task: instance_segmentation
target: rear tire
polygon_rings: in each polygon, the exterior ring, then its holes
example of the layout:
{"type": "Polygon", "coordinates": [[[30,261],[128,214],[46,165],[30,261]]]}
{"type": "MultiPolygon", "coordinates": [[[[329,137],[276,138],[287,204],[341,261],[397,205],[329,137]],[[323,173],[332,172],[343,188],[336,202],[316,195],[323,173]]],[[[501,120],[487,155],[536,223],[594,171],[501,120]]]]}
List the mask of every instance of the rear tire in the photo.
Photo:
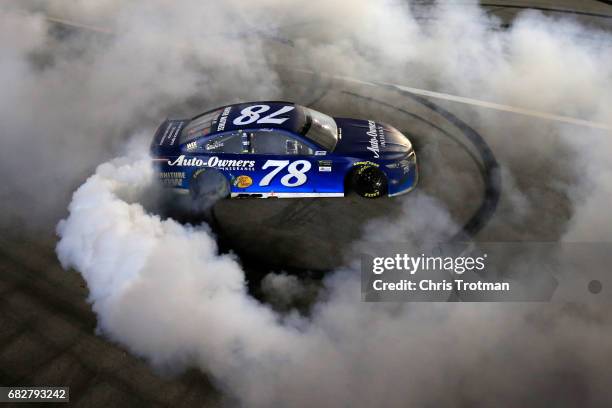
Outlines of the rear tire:
{"type": "Polygon", "coordinates": [[[386,176],[382,170],[373,164],[367,164],[354,168],[350,175],[350,188],[359,195],[366,198],[378,198],[387,194],[388,183],[386,176]]]}
{"type": "Polygon", "coordinates": [[[197,209],[204,210],[213,206],[218,200],[226,198],[230,195],[230,186],[228,181],[224,175],[220,172],[218,170],[206,168],[197,171],[192,178],[190,185],[190,194],[197,209]]]}

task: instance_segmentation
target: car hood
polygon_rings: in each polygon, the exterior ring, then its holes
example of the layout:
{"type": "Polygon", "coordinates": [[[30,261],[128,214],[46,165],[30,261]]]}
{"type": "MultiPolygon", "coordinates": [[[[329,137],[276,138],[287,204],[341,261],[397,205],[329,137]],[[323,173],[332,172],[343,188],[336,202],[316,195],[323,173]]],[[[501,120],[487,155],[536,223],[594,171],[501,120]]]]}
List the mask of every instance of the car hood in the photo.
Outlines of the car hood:
{"type": "Polygon", "coordinates": [[[346,118],[334,118],[341,133],[341,137],[333,153],[351,155],[355,155],[367,157],[373,159],[389,159],[404,156],[412,150],[412,145],[408,138],[392,126],[382,123],[372,121],[346,118]]]}

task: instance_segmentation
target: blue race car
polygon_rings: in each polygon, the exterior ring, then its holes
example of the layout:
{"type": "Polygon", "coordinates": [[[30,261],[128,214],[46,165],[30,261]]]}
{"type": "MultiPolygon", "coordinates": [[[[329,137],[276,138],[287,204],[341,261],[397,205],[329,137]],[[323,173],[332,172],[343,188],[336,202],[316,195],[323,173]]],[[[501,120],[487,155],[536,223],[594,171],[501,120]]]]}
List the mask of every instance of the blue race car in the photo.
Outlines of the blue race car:
{"type": "Polygon", "coordinates": [[[368,198],[398,195],[409,191],[415,187],[418,177],[416,157],[410,140],[395,128],[369,120],[334,118],[312,109],[289,102],[266,102],[235,103],[209,111],[190,119],[164,121],[157,130],[151,146],[151,151],[161,183],[178,191],[190,193],[195,199],[233,197],[329,197],[344,196],[349,190],[368,198]]]}

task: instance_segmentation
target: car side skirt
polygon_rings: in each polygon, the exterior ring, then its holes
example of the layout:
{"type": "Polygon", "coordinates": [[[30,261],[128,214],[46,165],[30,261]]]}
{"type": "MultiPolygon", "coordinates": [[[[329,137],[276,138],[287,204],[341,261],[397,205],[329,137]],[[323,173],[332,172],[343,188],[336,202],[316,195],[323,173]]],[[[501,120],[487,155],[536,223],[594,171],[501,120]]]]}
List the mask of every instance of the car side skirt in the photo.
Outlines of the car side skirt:
{"type": "Polygon", "coordinates": [[[344,197],[344,193],[300,193],[284,192],[256,193],[231,193],[231,198],[242,198],[240,197],[248,198],[252,197],[257,198],[283,198],[306,197],[344,197]]]}

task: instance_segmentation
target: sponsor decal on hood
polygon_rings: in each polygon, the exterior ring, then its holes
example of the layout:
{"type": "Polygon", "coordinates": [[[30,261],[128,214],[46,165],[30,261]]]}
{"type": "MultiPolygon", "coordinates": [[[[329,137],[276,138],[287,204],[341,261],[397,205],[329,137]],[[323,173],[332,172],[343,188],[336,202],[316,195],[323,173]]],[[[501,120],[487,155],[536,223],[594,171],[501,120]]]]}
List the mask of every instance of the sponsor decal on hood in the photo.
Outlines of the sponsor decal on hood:
{"type": "Polygon", "coordinates": [[[368,120],[368,129],[367,134],[369,138],[369,145],[366,149],[372,152],[375,158],[380,158],[380,149],[383,148],[384,149],[386,145],[386,142],[383,125],[377,125],[373,120],[368,120]]]}

